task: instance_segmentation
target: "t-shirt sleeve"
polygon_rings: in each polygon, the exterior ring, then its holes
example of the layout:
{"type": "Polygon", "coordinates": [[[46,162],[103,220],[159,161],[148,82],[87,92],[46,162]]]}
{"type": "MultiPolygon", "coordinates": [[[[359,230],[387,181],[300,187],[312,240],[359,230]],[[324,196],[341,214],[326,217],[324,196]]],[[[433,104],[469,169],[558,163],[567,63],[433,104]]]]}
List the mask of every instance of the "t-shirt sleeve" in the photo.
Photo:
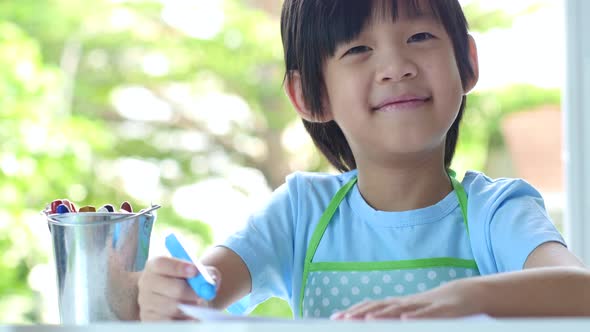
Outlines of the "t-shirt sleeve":
{"type": "Polygon", "coordinates": [[[546,212],[543,200],[539,192],[524,180],[508,180],[504,179],[482,185],[479,189],[469,195],[469,208],[476,211],[470,223],[473,249],[476,260],[482,274],[487,274],[522,270],[530,254],[540,245],[547,242],[558,242],[565,245],[564,240],[546,212]]]}
{"type": "Polygon", "coordinates": [[[222,245],[234,251],[245,263],[250,273],[252,280],[252,291],[247,297],[228,308],[229,312],[242,314],[250,312],[260,303],[271,297],[276,297],[287,299],[291,291],[292,284],[291,280],[293,264],[294,221],[292,197],[296,197],[290,191],[287,183],[275,190],[269,203],[260,211],[251,215],[243,229],[229,237],[222,245]]]}

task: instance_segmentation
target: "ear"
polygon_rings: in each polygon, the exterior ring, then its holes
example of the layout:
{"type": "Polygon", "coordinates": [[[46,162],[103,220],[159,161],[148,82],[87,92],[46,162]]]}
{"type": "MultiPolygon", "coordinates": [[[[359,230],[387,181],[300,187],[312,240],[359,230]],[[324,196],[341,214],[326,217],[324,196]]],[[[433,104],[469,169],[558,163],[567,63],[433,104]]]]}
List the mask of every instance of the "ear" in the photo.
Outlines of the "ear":
{"type": "Polygon", "coordinates": [[[321,123],[328,122],[333,120],[332,116],[327,107],[322,110],[323,115],[314,115],[307,105],[303,92],[300,73],[297,71],[292,71],[287,77],[284,87],[286,93],[299,116],[305,120],[311,122],[321,123]]]}
{"type": "Polygon", "coordinates": [[[474,39],[472,35],[468,35],[469,51],[469,58],[473,71],[474,75],[467,83],[464,90],[465,94],[469,93],[475,86],[478,81],[479,77],[479,64],[478,60],[477,47],[474,39]]]}

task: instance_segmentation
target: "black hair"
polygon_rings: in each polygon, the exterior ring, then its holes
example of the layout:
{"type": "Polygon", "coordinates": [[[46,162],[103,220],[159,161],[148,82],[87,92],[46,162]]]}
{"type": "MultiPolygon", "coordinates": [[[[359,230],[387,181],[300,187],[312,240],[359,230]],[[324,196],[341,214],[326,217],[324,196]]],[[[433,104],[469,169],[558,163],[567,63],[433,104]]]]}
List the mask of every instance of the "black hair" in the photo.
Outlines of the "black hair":
{"type": "MultiPolygon", "coordinates": [[[[394,22],[398,17],[399,0],[284,0],[281,17],[281,32],[284,50],[286,70],[285,79],[291,80],[294,71],[298,71],[301,78],[302,91],[306,106],[315,117],[322,115],[322,97],[326,92],[322,68],[325,60],[333,56],[338,45],[353,40],[374,17],[374,7],[383,4],[388,5],[394,22]]],[[[426,11],[421,7],[425,3],[429,5],[429,11],[444,27],[452,40],[455,56],[463,87],[473,78],[475,74],[469,58],[468,24],[458,0],[400,0],[405,2],[408,17],[419,16],[426,11]]],[[[343,172],[356,169],[356,162],[351,149],[342,131],[336,122],[317,123],[303,120],[305,127],[316,145],[334,167],[343,172]]],[[[466,98],[464,95],[457,117],[447,133],[444,159],[446,168],[450,167],[458,139],[459,126],[466,104],[466,98]]]]}

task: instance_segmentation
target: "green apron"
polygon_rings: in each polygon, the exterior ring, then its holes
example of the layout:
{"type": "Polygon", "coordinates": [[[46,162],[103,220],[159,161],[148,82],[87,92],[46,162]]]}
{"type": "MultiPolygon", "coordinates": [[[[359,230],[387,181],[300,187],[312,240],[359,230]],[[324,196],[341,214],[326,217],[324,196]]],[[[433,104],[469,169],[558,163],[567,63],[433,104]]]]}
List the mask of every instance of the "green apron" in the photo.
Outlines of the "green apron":
{"type": "MultiPolygon", "coordinates": [[[[375,300],[408,295],[425,291],[439,286],[452,280],[479,275],[479,271],[475,261],[449,257],[437,257],[413,260],[370,262],[313,262],[314,256],[323,235],[340,204],[357,181],[356,177],[352,179],[337,192],[324,213],[315,229],[307,249],[304,265],[304,270],[299,302],[299,313],[302,318],[327,318],[336,312],[344,310],[353,305],[365,300],[375,300]]],[[[455,178],[454,172],[450,170],[449,175],[454,191],[458,198],[467,235],[469,235],[467,219],[467,196],[463,187],[455,178]]]]}

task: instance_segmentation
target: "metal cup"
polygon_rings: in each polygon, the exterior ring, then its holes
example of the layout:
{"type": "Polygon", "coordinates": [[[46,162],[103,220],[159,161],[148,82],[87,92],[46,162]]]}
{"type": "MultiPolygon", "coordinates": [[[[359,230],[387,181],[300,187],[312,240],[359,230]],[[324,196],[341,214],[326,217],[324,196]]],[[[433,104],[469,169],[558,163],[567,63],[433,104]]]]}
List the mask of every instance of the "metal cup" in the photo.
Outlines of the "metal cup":
{"type": "Polygon", "coordinates": [[[151,231],[156,217],[154,211],[160,206],[154,206],[142,212],[133,214],[125,213],[79,213],[51,214],[46,216],[52,238],[56,270],[60,319],[61,323],[78,325],[99,322],[120,320],[135,309],[130,306],[136,305],[136,291],[135,276],[143,270],[148,257],[151,231]]]}

